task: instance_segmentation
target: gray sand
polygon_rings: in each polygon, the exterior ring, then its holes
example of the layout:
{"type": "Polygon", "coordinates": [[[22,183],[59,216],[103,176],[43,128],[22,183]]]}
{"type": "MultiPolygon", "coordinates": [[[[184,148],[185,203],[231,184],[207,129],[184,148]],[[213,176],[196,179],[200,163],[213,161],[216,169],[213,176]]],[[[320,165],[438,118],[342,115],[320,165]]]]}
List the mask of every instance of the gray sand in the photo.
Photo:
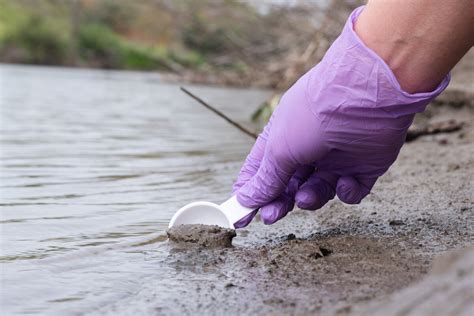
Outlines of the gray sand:
{"type": "Polygon", "coordinates": [[[232,245],[232,240],[236,235],[235,230],[224,228],[214,225],[191,224],[193,225],[181,225],[167,229],[167,234],[170,241],[176,246],[181,247],[196,246],[208,248],[231,247],[232,245]]]}
{"type": "MultiPolygon", "coordinates": [[[[335,199],[316,212],[294,210],[283,220],[269,226],[256,219],[247,228],[237,230],[237,236],[233,241],[234,247],[209,249],[201,247],[191,247],[183,251],[171,251],[162,266],[181,276],[179,282],[172,280],[172,286],[165,291],[156,289],[163,285],[164,279],[150,279],[139,294],[119,301],[115,305],[97,313],[115,315],[117,311],[133,314],[143,314],[143,306],[147,307],[148,314],[253,315],[325,315],[330,316],[369,315],[464,315],[472,309],[472,250],[462,250],[474,243],[473,171],[474,119],[474,90],[456,90],[465,87],[454,80],[452,88],[447,91],[422,114],[416,116],[416,126],[453,119],[464,124],[461,131],[423,136],[404,146],[394,166],[378,181],[370,195],[360,205],[346,205],[335,199]],[[455,261],[441,268],[438,260],[432,269],[434,258],[452,249],[460,249],[460,257],[447,254],[455,261]]],[[[472,66],[463,66],[468,72],[467,77],[472,78],[472,66]]]]}

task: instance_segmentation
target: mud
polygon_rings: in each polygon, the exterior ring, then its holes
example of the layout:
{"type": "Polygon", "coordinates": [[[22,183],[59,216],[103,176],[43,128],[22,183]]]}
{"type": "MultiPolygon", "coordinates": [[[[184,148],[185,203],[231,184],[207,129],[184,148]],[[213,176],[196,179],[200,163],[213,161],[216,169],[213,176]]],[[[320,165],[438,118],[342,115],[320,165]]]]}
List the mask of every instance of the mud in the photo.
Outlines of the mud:
{"type": "MultiPolygon", "coordinates": [[[[238,230],[232,248],[210,248],[194,247],[184,251],[170,249],[160,269],[172,269],[170,280],[150,279],[140,293],[96,313],[113,315],[124,310],[128,314],[152,314],[189,315],[193,314],[212,315],[402,315],[449,315],[469,311],[472,298],[468,296],[472,277],[472,254],[450,265],[453,269],[432,268],[432,263],[438,256],[457,248],[464,255],[465,248],[474,243],[474,228],[473,179],[474,110],[468,95],[454,92],[456,99],[449,103],[450,89],[445,99],[441,98],[424,113],[416,117],[417,126],[427,126],[453,120],[463,125],[462,129],[433,135],[422,135],[404,146],[394,166],[378,180],[371,194],[358,205],[346,205],[335,199],[316,212],[294,210],[284,219],[270,226],[265,225],[257,218],[247,228],[238,230]],[[432,269],[431,281],[422,281],[432,269]],[[447,295],[442,301],[443,289],[448,289],[447,295]],[[141,301],[146,308],[136,308],[141,301]],[[171,284],[170,288],[163,288],[163,284],[171,284]]],[[[465,88],[464,84],[453,83],[454,89],[465,88]]]]}
{"type": "MultiPolygon", "coordinates": [[[[373,192],[360,205],[350,206],[335,200],[316,212],[294,210],[283,220],[271,226],[264,225],[258,219],[245,229],[238,230],[233,248],[197,250],[170,253],[166,264],[181,274],[185,271],[200,279],[199,285],[189,281],[176,285],[175,292],[189,294],[189,300],[183,301],[158,294],[152,298],[159,307],[158,314],[232,314],[253,315],[257,314],[292,315],[354,315],[383,314],[387,307],[397,316],[397,306],[411,307],[409,315],[437,315],[415,307],[418,302],[430,307],[440,296],[430,294],[414,296],[416,289],[401,295],[400,302],[391,297],[403,292],[404,288],[421,281],[429,271],[436,256],[451,249],[462,248],[474,243],[474,207],[472,201],[472,180],[474,131],[472,125],[474,114],[471,107],[453,107],[447,105],[432,107],[417,120],[429,124],[453,119],[464,124],[463,129],[448,134],[424,135],[405,145],[395,165],[378,181],[373,192]],[[168,298],[173,304],[166,303],[168,298]]],[[[456,273],[450,273],[436,286],[437,292],[456,281],[456,273]]],[[[467,299],[464,294],[455,301],[460,310],[465,310],[467,299]]],[[[460,287],[452,286],[452,296],[466,288],[468,282],[463,281],[460,287]]],[[[431,285],[423,285],[426,290],[431,285]]]]}
{"type": "MultiPolygon", "coordinates": [[[[435,256],[449,250],[474,244],[474,207],[472,203],[472,177],[474,132],[472,126],[474,114],[471,106],[455,106],[450,103],[438,103],[417,117],[417,123],[430,125],[453,120],[463,125],[463,129],[434,135],[421,135],[414,141],[405,145],[395,165],[377,183],[372,193],[360,205],[350,206],[335,200],[316,212],[294,211],[283,220],[269,227],[256,220],[246,229],[238,230],[233,248],[221,250],[190,251],[170,254],[167,264],[180,272],[192,269],[193,274],[206,275],[206,280],[194,285],[187,282],[176,291],[192,293],[189,301],[175,301],[172,308],[157,296],[160,313],[214,314],[337,315],[368,314],[383,314],[385,304],[369,308],[373,302],[391,302],[390,297],[414,283],[421,281],[430,270],[435,256]]],[[[446,278],[438,288],[457,280],[446,278]]],[[[430,304],[437,296],[428,296],[425,304],[430,304]]],[[[429,315],[418,309],[412,309],[420,315],[429,315]]],[[[404,305],[394,302],[391,308],[404,305]]]]}
{"type": "Polygon", "coordinates": [[[236,235],[235,230],[223,228],[215,225],[192,224],[193,225],[181,225],[173,227],[167,230],[167,234],[171,244],[175,247],[195,247],[213,248],[232,247],[232,240],[236,235]]]}
{"type": "MultiPolygon", "coordinates": [[[[199,283],[189,281],[176,284],[173,293],[187,293],[189,299],[185,300],[176,299],[174,295],[167,298],[173,302],[169,304],[161,292],[152,298],[159,307],[158,313],[169,314],[262,314],[295,315],[317,314],[329,315],[349,312],[353,303],[364,302],[391,293],[418,279],[429,270],[431,256],[423,253],[417,243],[408,236],[398,236],[377,231],[372,234],[354,234],[346,230],[332,229],[321,232],[299,237],[277,231],[272,234],[267,232],[263,234],[250,232],[242,236],[239,230],[237,240],[244,241],[245,245],[237,245],[232,248],[211,249],[207,248],[191,248],[184,251],[171,252],[166,261],[166,266],[173,267],[184,279],[189,275],[199,278],[199,283]],[[249,239],[253,244],[248,245],[249,239]]],[[[304,229],[305,219],[298,216],[293,222],[293,231],[304,229]]],[[[256,228],[266,227],[257,222],[256,228]]]]}
{"type": "Polygon", "coordinates": [[[435,259],[433,267],[428,276],[418,283],[388,297],[378,302],[374,302],[353,313],[357,315],[384,315],[388,316],[403,315],[411,316],[424,315],[439,315],[448,316],[471,315],[474,310],[474,245],[466,249],[448,252],[448,253],[435,259]]]}

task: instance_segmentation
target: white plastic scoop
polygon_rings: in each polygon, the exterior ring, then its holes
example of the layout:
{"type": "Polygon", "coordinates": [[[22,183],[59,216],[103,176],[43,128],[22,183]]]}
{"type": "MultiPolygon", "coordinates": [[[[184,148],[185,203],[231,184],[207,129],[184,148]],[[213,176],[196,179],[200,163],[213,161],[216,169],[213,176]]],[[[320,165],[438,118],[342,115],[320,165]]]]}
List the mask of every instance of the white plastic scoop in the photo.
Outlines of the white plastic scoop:
{"type": "Polygon", "coordinates": [[[231,197],[231,198],[219,205],[210,202],[200,201],[188,204],[177,211],[172,218],[169,224],[169,228],[179,225],[188,224],[194,224],[217,225],[226,228],[230,228],[235,229],[234,224],[247,215],[254,211],[254,209],[247,208],[243,206],[237,201],[236,196],[231,197]]]}

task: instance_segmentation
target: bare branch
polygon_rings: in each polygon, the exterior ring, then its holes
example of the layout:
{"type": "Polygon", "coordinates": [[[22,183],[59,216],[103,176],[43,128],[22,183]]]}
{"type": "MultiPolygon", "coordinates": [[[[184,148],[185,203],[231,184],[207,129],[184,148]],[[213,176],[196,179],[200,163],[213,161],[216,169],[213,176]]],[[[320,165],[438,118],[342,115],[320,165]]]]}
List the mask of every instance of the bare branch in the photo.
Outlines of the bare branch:
{"type": "Polygon", "coordinates": [[[183,87],[180,87],[181,90],[188,95],[194,99],[202,105],[228,122],[228,123],[232,125],[247,135],[255,139],[257,139],[258,135],[253,132],[249,130],[226,115],[212,106],[207,103],[200,98],[195,95],[188,90],[183,87]]]}

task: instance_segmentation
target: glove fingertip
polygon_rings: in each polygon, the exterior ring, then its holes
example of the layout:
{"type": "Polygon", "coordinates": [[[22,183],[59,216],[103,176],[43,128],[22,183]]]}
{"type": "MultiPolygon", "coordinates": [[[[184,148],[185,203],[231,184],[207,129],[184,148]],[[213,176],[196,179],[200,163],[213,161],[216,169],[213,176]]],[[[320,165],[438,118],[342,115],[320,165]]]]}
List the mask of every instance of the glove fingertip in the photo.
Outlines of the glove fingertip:
{"type": "Polygon", "coordinates": [[[360,185],[354,178],[350,177],[341,177],[338,182],[336,189],[337,195],[342,202],[349,204],[359,204],[363,198],[360,185]]]}
{"type": "Polygon", "coordinates": [[[301,191],[298,191],[295,197],[295,200],[298,207],[302,209],[310,209],[313,207],[311,206],[315,204],[314,198],[312,194],[303,190],[299,190],[301,191]]]}
{"type": "Polygon", "coordinates": [[[275,223],[275,222],[279,220],[280,216],[279,211],[273,207],[264,207],[266,208],[262,208],[260,215],[263,223],[266,225],[270,225],[275,223]]]}
{"type": "Polygon", "coordinates": [[[264,224],[269,225],[273,224],[284,217],[293,209],[294,205],[294,200],[286,195],[282,195],[277,199],[269,204],[263,207],[260,212],[261,218],[264,224]]]}
{"type": "Polygon", "coordinates": [[[257,210],[256,210],[251,213],[247,215],[235,223],[234,222],[234,226],[236,229],[243,228],[249,225],[257,213],[257,210]]]}

